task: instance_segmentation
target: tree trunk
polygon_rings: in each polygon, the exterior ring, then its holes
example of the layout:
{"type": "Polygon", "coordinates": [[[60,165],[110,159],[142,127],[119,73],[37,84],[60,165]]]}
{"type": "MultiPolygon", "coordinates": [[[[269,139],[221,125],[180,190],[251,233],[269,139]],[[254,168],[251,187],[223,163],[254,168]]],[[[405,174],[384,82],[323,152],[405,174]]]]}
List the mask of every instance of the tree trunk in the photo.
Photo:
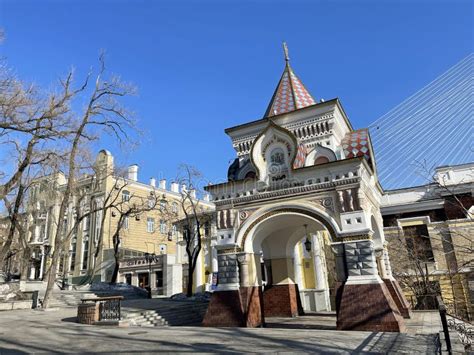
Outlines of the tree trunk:
{"type": "Polygon", "coordinates": [[[194,272],[193,267],[192,269],[191,266],[188,268],[188,272],[187,289],[186,296],[190,298],[193,294],[193,276],[194,272]]]}
{"type": "Polygon", "coordinates": [[[119,251],[120,239],[118,235],[117,234],[113,236],[114,252],[114,257],[115,263],[113,272],[110,283],[114,285],[117,281],[119,270],[120,265],[119,264],[120,260],[119,259],[119,251]]]}
{"type": "MultiPolygon", "coordinates": [[[[43,308],[45,309],[49,307],[51,296],[56,279],[57,267],[57,256],[56,259],[53,255],[51,262],[47,279],[47,285],[44,298],[43,301],[43,308]]],[[[53,254],[54,256],[54,251],[53,254]]]]}
{"type": "Polygon", "coordinates": [[[117,282],[118,275],[119,269],[119,261],[118,257],[115,257],[115,263],[113,273],[111,279],[110,284],[116,284],[117,282]]]}
{"type": "Polygon", "coordinates": [[[10,224],[9,233],[6,241],[0,251],[0,270],[3,270],[8,255],[12,245],[17,227],[19,211],[23,197],[24,189],[24,185],[20,184],[14,206],[13,211],[10,211],[11,215],[10,216],[10,224]]]}
{"type": "Polygon", "coordinates": [[[20,280],[25,281],[28,279],[28,268],[30,260],[31,252],[31,251],[29,247],[24,247],[20,263],[20,280]]]}

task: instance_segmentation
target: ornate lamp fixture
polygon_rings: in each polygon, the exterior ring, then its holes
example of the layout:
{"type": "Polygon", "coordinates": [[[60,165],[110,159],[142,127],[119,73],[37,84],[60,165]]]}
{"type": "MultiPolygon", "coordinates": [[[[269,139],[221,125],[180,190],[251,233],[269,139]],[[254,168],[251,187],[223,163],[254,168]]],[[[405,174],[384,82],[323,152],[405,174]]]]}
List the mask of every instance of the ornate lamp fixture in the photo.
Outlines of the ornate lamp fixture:
{"type": "Polygon", "coordinates": [[[312,244],[309,238],[309,236],[307,232],[307,224],[304,224],[305,230],[306,241],[304,243],[306,251],[309,252],[312,250],[312,244]]]}

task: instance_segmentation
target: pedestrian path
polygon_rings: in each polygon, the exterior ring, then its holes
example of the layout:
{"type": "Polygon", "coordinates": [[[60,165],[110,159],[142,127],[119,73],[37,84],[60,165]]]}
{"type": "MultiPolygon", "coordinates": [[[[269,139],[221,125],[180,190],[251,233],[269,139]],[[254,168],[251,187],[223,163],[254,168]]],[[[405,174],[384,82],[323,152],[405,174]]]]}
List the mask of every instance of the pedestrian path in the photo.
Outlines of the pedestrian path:
{"type": "MultiPolygon", "coordinates": [[[[326,354],[382,353],[399,354],[435,354],[437,350],[436,334],[377,333],[352,331],[337,331],[329,329],[273,328],[213,328],[191,327],[159,327],[141,328],[131,327],[127,328],[83,325],[75,322],[76,311],[70,307],[59,310],[43,311],[25,310],[2,312],[0,323],[0,354],[35,353],[121,353],[138,352],[142,353],[173,352],[225,353],[230,352],[246,353],[275,352],[326,354]]],[[[329,325],[331,315],[325,315],[326,319],[321,325],[329,325]]],[[[311,317],[307,316],[294,319],[300,321],[311,317]]]]}

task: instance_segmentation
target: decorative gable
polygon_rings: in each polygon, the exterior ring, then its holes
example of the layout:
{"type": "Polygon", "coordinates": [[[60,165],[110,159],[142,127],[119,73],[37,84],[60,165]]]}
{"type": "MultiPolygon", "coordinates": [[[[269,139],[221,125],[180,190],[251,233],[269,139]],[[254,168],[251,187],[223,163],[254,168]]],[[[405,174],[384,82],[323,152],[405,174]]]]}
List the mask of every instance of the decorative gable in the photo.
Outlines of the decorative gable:
{"type": "Polygon", "coordinates": [[[258,180],[268,183],[288,179],[291,175],[293,166],[297,152],[297,142],[295,137],[292,133],[270,121],[267,127],[255,140],[250,153],[252,162],[257,171],[258,180]]]}

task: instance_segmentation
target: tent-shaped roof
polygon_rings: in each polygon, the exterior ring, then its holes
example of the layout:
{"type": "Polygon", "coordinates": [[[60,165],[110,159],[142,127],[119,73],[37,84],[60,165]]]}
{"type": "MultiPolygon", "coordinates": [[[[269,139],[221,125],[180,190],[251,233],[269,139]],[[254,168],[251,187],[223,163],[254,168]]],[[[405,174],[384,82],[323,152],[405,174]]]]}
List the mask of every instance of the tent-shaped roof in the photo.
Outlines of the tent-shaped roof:
{"type": "Polygon", "coordinates": [[[301,81],[293,71],[289,63],[288,51],[285,43],[283,43],[286,63],[283,73],[265,113],[264,117],[269,117],[288,112],[316,104],[316,102],[301,81]]]}

